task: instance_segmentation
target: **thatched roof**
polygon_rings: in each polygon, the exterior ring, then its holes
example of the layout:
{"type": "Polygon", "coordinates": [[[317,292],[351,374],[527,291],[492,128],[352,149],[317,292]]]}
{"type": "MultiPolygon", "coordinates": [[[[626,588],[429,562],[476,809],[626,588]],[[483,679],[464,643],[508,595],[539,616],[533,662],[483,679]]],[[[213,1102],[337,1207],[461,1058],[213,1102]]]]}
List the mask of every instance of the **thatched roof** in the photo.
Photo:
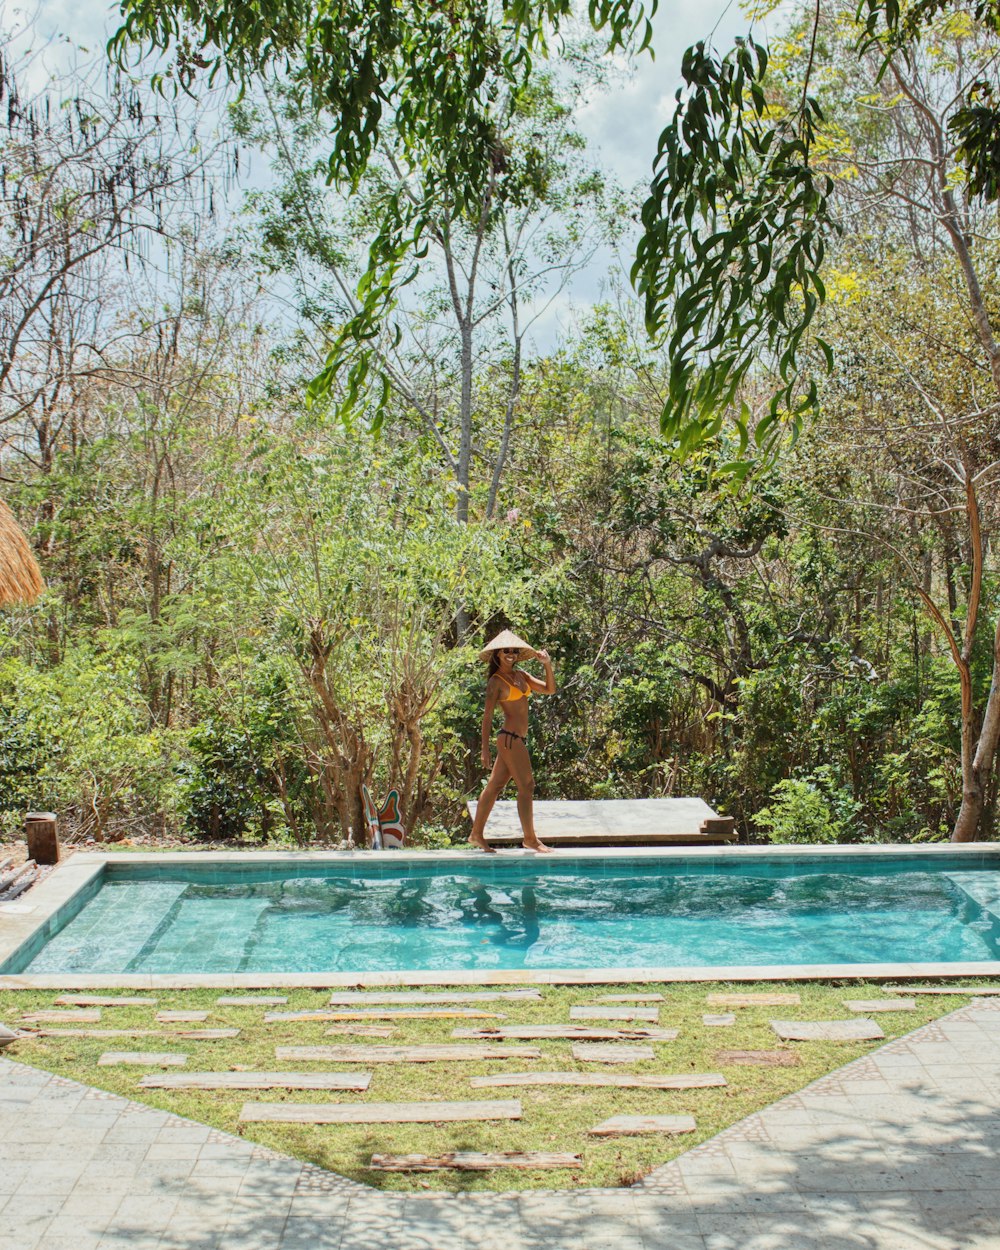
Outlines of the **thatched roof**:
{"type": "Polygon", "coordinates": [[[0,501],[0,606],[29,602],[37,598],[44,588],[41,572],[27,539],[7,505],[0,501]]]}

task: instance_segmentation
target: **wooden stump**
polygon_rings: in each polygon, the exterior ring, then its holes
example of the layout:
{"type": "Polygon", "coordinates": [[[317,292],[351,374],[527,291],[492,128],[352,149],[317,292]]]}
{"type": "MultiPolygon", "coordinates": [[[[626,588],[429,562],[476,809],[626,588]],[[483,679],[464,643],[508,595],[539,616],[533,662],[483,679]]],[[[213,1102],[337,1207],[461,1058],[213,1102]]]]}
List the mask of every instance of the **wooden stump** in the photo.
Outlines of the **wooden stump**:
{"type": "Polygon", "coordinates": [[[60,854],[57,830],[57,816],[53,813],[27,813],[24,824],[27,846],[28,858],[40,865],[53,865],[59,862],[60,854]]]}

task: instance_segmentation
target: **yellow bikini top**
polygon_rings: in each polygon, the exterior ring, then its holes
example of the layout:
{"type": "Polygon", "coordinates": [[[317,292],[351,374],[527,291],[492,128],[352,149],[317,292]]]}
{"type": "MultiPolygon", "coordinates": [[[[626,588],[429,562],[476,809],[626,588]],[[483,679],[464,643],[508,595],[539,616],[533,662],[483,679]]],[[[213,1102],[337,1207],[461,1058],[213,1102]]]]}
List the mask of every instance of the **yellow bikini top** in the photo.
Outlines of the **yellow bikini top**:
{"type": "Polygon", "coordinates": [[[506,698],[500,697],[500,702],[509,702],[524,698],[530,697],[531,692],[530,689],[522,690],[518,685],[507,680],[501,673],[497,672],[497,676],[506,684],[510,692],[506,698]]]}

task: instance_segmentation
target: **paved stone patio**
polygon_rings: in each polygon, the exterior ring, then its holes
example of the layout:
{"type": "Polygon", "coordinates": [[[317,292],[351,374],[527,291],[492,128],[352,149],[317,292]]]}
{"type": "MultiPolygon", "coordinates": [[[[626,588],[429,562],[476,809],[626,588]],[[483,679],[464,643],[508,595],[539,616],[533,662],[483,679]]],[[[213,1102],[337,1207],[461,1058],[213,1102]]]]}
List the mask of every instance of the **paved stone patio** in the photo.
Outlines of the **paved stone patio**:
{"type": "Polygon", "coordinates": [[[996,1250],[1000,1246],[1000,1000],[981,1000],[880,1049],[747,1119],[656,1171],[633,1189],[417,1196],[384,1194],[212,1129],[8,1060],[0,1060],[0,1250],[996,1250]]]}

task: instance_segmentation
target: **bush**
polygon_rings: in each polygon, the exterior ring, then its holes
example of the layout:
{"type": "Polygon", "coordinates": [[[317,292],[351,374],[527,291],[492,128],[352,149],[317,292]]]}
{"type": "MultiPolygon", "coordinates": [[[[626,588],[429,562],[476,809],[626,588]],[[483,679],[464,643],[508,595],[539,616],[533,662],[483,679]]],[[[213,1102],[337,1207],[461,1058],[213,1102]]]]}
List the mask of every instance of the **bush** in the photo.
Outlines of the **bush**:
{"type": "Polygon", "coordinates": [[[0,666],[0,685],[5,691],[0,717],[0,727],[10,728],[22,750],[14,768],[5,754],[1,757],[0,801],[9,813],[30,808],[59,811],[70,830],[101,840],[119,838],[133,831],[173,823],[176,807],[176,764],[184,733],[151,726],[136,675],[139,660],[120,650],[79,643],[68,648],[58,664],[42,672],[11,655],[0,666]]]}
{"type": "Polygon", "coordinates": [[[783,779],[772,789],[770,805],[758,811],[755,818],[757,827],[767,833],[773,843],[831,843],[851,840],[856,834],[855,824],[858,808],[845,790],[832,786],[827,771],[820,769],[809,777],[798,779],[783,779]]]}

